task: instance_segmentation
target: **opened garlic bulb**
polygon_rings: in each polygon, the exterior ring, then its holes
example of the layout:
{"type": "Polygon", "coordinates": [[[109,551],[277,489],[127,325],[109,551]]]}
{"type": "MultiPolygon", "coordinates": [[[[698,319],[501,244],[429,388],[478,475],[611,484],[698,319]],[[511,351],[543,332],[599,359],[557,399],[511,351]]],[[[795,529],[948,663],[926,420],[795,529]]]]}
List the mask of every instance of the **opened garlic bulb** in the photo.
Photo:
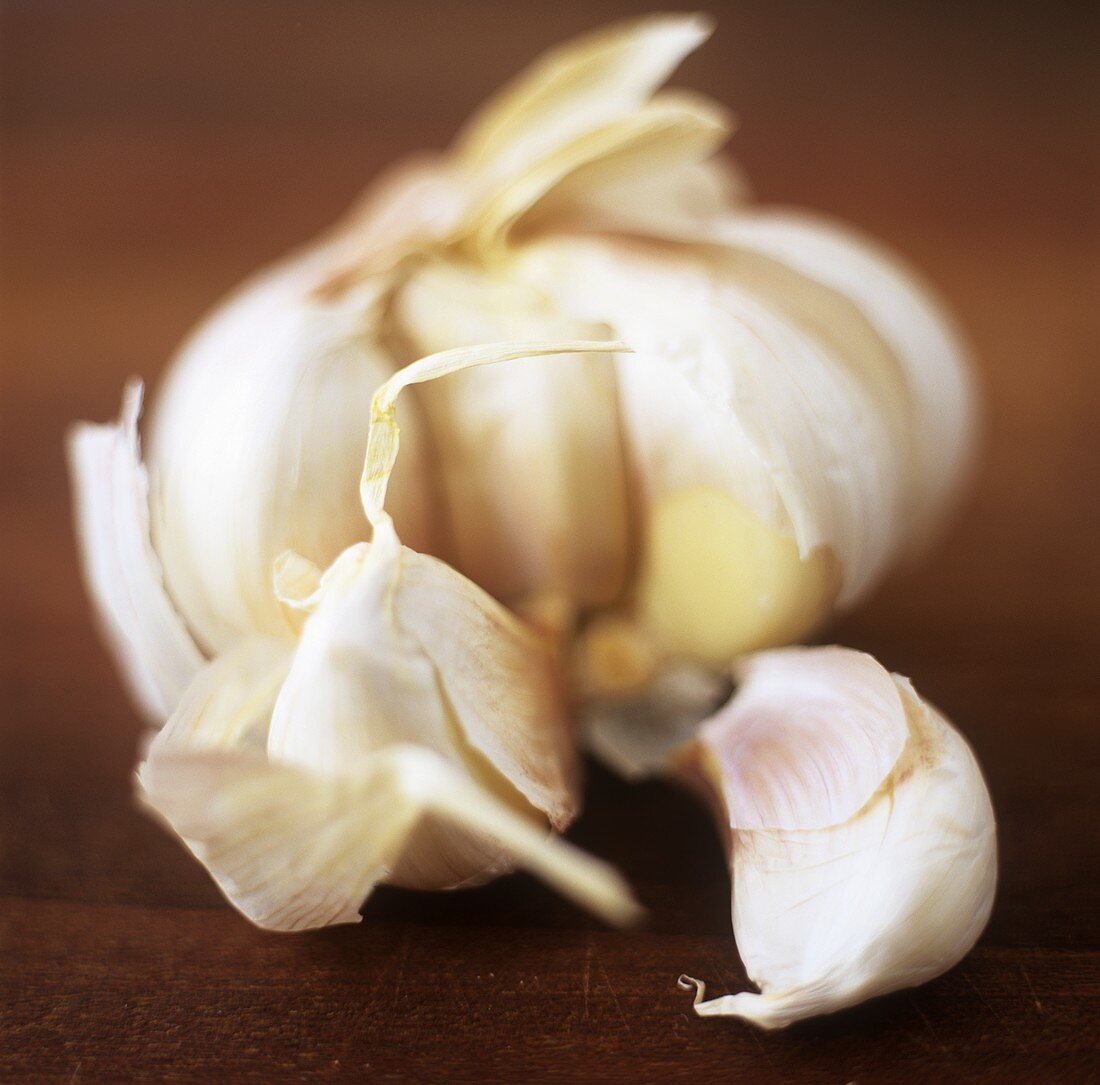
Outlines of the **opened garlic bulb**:
{"type": "Polygon", "coordinates": [[[740,687],[732,701],[702,725],[696,739],[678,755],[678,768],[703,786],[721,815],[730,850],[734,935],[749,977],[761,989],[703,1002],[704,986],[697,982],[696,1012],[708,1016],[737,1016],[769,1029],[846,1007],[871,997],[926,982],[955,965],[974,945],[990,914],[996,879],[995,825],[987,789],[971,749],[939,713],[916,695],[907,679],[890,675],[868,655],[841,648],[775,650],[751,657],[739,667],[740,687]]]}
{"type": "Polygon", "coordinates": [[[139,774],[144,802],[187,842],[233,904],[261,927],[291,930],[357,920],[360,905],[378,881],[422,888],[470,886],[523,862],[566,893],[614,921],[627,922],[637,911],[619,876],[544,832],[566,827],[578,808],[575,755],[557,661],[550,645],[450,566],[403,546],[383,504],[399,441],[393,401],[405,385],[502,359],[579,350],[623,349],[621,344],[565,343],[556,348],[536,344],[455,351],[422,360],[382,385],[374,398],[361,498],[374,538],[346,549],[324,573],[301,555],[286,553],[278,561],[272,593],[287,614],[283,638],[246,637],[201,669],[167,724],[153,740],[139,774]]]}
{"type": "Polygon", "coordinates": [[[555,49],[480,110],[447,153],[396,166],[330,234],[247,284],[198,331],[176,360],[155,410],[146,469],[138,445],[139,386],[128,389],[117,425],[79,427],[70,447],[88,584],[135,698],[160,731],[139,773],[144,801],[186,841],[237,907],[263,927],[294,929],[350,920],[379,881],[430,888],[472,884],[523,862],[602,915],[625,921],[635,910],[618,876],[552,837],[577,811],[574,740],[560,664],[575,664],[595,749],[630,774],[674,764],[709,793],[729,835],[736,937],[759,992],[699,1004],[699,1013],[740,1015],[772,1028],[938,975],[969,950],[988,916],[995,878],[995,838],[988,795],[968,747],[943,719],[868,657],[836,648],[751,655],[734,698],[721,709],[732,657],[799,639],[871,590],[891,565],[932,537],[957,492],[972,453],[975,407],[965,351],[937,305],[905,269],[851,232],[802,215],[749,208],[737,173],[714,155],[731,130],[724,111],[697,96],[658,89],[710,29],[702,18],[650,16],[555,49]],[[405,450],[398,464],[396,398],[402,397],[405,450]],[[504,608],[536,617],[553,641],[504,608]]]}
{"type": "MultiPolygon", "coordinates": [[[[350,500],[365,432],[366,403],[382,379],[424,353],[488,341],[622,337],[636,349],[630,359],[550,359],[465,373],[403,399],[407,443],[391,501],[396,525],[413,547],[443,558],[507,605],[532,614],[549,601],[565,631],[588,626],[579,655],[592,694],[651,686],[668,667],[691,665],[719,673],[734,654],[796,640],[867,592],[897,558],[929,537],[960,484],[971,450],[974,408],[964,349],[927,293],[888,257],[841,229],[798,215],[749,208],[737,173],[714,154],[731,130],[726,112],[696,95],[659,89],[680,61],[710,34],[698,15],[649,16],[589,35],[549,53],[477,112],[448,152],[394,167],[331,233],[245,286],[199,330],[178,358],[155,409],[149,460],[153,572],[185,633],[210,653],[245,635],[277,633],[281,617],[267,589],[273,558],[289,547],[322,566],[363,536],[350,500]],[[605,660],[626,654],[634,664],[616,673],[605,660]],[[619,652],[601,642],[609,628],[619,652]]],[[[109,498],[88,463],[77,467],[86,524],[104,525],[109,498]]],[[[114,637],[130,651],[157,617],[151,611],[114,637]]]]}

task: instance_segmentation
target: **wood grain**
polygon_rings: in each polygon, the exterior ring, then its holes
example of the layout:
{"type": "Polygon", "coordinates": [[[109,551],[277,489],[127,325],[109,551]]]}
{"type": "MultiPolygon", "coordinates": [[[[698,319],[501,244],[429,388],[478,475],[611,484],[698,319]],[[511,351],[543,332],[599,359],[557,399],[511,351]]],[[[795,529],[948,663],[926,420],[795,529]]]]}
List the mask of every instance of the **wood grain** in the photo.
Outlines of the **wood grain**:
{"type": "Polygon", "coordinates": [[[133,809],[129,780],[139,729],[98,642],[77,580],[61,440],[70,419],[113,417],[124,376],[157,377],[175,344],[206,306],[247,272],[327,224],[380,166],[406,150],[441,145],[475,103],[543,46],[632,9],[623,3],[262,2],[110,3],[7,3],[2,10],[2,332],[4,353],[0,469],[3,724],[0,768],[0,1078],[6,1081],[455,1081],[1050,1082],[1100,1080],[1097,781],[1100,617],[1096,482],[1100,473],[1096,22],[1086,6],[767,2],[715,6],[721,31],[684,69],[681,81],[735,105],[744,123],[733,144],[762,200],[809,205],[851,220],[906,253],[950,299],[976,347],[988,405],[986,455],[969,504],[940,550],[923,566],[897,574],[869,605],[830,632],[906,674],[965,729],[988,773],[1002,831],[1002,882],[993,920],[976,951],[935,984],[776,1035],[693,1017],[675,978],[683,971],[709,979],[715,994],[745,986],[731,938],[723,861],[705,815],[665,786],[628,787],[593,769],[578,841],[619,862],[653,912],[649,929],[630,935],[604,930],[524,876],[454,896],[379,891],[360,926],[291,938],[260,934],[236,916],[181,849],[133,809]]]}

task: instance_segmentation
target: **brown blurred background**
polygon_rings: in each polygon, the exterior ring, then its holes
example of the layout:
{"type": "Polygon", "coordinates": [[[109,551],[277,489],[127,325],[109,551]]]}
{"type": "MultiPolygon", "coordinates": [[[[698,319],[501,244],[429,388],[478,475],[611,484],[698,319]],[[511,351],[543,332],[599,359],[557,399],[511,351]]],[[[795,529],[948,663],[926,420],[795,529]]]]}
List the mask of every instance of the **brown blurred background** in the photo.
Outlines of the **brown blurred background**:
{"type": "Polygon", "coordinates": [[[603,2],[105,2],[1,5],[0,258],[2,262],[0,470],[0,666],[0,1078],[44,1080],[587,1080],[906,1081],[1083,1081],[1100,1072],[1096,1035],[1100,965],[1096,774],[1100,703],[1100,573],[1097,507],[1100,311],[1098,28],[1094,4],[710,3],[720,30],[676,79],[732,105],[743,121],[732,145],[761,201],[809,205],[853,222],[907,255],[948,297],[978,352],[988,405],[986,457],[971,500],[943,547],[922,567],[901,573],[830,636],[873,652],[942,706],[967,732],[986,768],[1002,825],[1002,888],[989,930],[971,957],[936,984],[774,1036],[691,1018],[679,971],[708,978],[717,994],[745,986],[731,939],[723,861],[707,820],[688,800],[659,785],[630,789],[593,769],[588,810],[574,837],[620,862],[653,912],[651,927],[635,936],[606,931],[522,876],[454,897],[380,891],[362,927],[291,938],[258,934],[228,909],[198,867],[131,808],[129,776],[139,729],[94,635],[75,565],[61,440],[69,420],[113,418],[127,374],[155,381],[180,338],[207,306],[245,274],[330,223],[378,168],[408,150],[442,145],[480,99],[550,43],[650,5],[603,2]]]}

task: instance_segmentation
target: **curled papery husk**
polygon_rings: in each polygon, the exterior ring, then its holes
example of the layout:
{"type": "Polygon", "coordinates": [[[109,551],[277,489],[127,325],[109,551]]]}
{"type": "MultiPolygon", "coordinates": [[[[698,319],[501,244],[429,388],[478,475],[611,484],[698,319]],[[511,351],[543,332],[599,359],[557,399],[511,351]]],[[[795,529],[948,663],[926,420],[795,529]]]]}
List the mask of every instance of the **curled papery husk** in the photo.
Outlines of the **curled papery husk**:
{"type": "Polygon", "coordinates": [[[974,945],[990,914],[996,882],[995,824],[987,789],[971,749],[945,719],[916,695],[907,679],[890,675],[870,657],[844,648],[778,650],[751,657],[740,668],[741,689],[727,705],[702,725],[697,739],[678,758],[679,769],[705,788],[719,814],[730,849],[734,936],[748,975],[761,990],[704,1001],[703,983],[685,978],[681,983],[697,986],[696,1011],[703,1016],[737,1016],[769,1029],[847,1007],[869,998],[928,981],[956,964],[974,945]]]}
{"type": "MultiPolygon", "coordinates": [[[[477,883],[518,865],[526,865],[568,895],[615,922],[629,921],[637,911],[619,876],[546,832],[569,823],[577,804],[574,756],[552,654],[549,648],[476,587],[445,566],[384,536],[343,553],[307,598],[284,597],[284,605],[307,613],[299,643],[252,638],[225,652],[200,672],[165,728],[153,739],[139,773],[143,800],[192,850],[235,906],[261,927],[288,931],[357,920],[360,905],[379,881],[422,888],[450,888],[477,883]]],[[[294,580],[300,587],[312,579],[297,569],[294,580]]]]}

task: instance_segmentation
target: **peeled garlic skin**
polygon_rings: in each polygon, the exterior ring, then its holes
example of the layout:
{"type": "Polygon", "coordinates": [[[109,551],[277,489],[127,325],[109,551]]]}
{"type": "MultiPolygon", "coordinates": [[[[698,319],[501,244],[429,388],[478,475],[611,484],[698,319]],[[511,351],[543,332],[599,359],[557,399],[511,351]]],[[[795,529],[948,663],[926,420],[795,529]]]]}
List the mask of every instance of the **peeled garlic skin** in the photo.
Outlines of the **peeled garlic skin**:
{"type": "MultiPolygon", "coordinates": [[[[285,631],[270,585],[273,560],[290,548],[325,567],[346,547],[367,536],[356,494],[369,421],[371,395],[396,366],[376,338],[376,286],[356,283],[337,298],[318,298],[313,292],[328,263],[323,247],[303,253],[251,280],[206,319],[181,350],[156,401],[149,447],[153,541],[164,568],[166,586],[197,637],[209,651],[218,651],[246,633],[276,634],[285,631]]],[[[394,517],[412,545],[430,549],[432,494],[412,402],[403,409],[406,443],[393,496],[394,517]]]]}
{"type": "MultiPolygon", "coordinates": [[[[858,794],[870,776],[852,777],[853,765],[871,766],[868,740],[882,739],[881,754],[889,758],[889,728],[872,721],[862,735],[839,721],[818,752],[797,770],[798,753],[787,770],[777,769],[764,733],[757,745],[757,756],[741,766],[746,788],[762,786],[777,796],[792,796],[789,807],[780,802],[771,813],[784,827],[736,827],[766,814],[766,806],[729,814],[734,936],[749,977],[761,990],[696,1003],[700,1015],[738,1016],[766,1028],[779,1028],[801,1019],[842,1009],[879,995],[924,983],[951,968],[971,949],[988,920],[994,896],[997,863],[994,816],[985,783],[970,747],[939,713],[920,699],[906,679],[894,676],[908,734],[900,756],[885,779],[856,813],[835,824],[797,829],[797,821],[829,820],[828,805],[819,801],[823,785],[842,802],[858,794]],[[823,773],[814,780],[813,763],[820,765],[823,773]]],[[[881,701],[850,709],[854,714],[886,712],[881,701]]],[[[845,670],[858,654],[848,652],[827,662],[845,670]]],[[[714,781],[714,759],[701,767],[714,781]]],[[[837,653],[840,649],[815,649],[803,653],[837,653]]],[[[764,654],[781,658],[799,650],[764,654]]]]}
{"type": "MultiPolygon", "coordinates": [[[[274,705],[266,749],[273,760],[332,776],[404,742],[427,748],[463,772],[516,815],[562,829],[572,820],[578,804],[575,756],[551,650],[466,579],[441,562],[402,546],[386,533],[372,544],[350,548],[330,569],[300,638],[293,662],[274,705]]],[[[414,888],[446,888],[483,881],[507,868],[503,857],[483,840],[430,821],[419,825],[387,880],[414,888]]]]}

